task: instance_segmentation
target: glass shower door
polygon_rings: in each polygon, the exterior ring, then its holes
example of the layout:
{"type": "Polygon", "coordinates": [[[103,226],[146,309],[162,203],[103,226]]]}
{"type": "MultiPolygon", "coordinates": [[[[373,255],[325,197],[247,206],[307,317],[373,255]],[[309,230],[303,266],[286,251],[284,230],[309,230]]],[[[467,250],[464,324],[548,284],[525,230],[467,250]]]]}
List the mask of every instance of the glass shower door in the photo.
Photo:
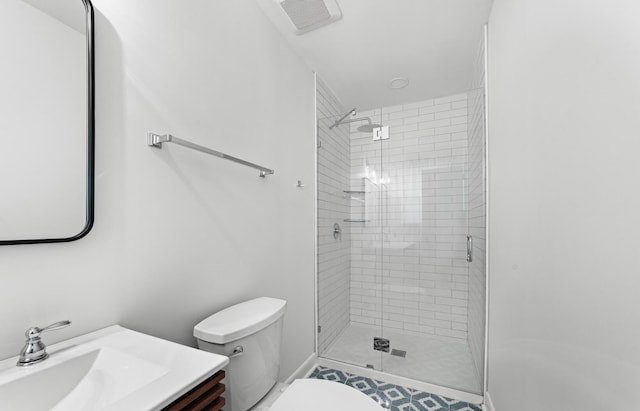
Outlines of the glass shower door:
{"type": "Polygon", "coordinates": [[[382,124],[389,126],[389,139],[381,141],[382,192],[381,201],[383,206],[381,235],[382,281],[382,313],[383,335],[389,340],[390,352],[383,356],[382,370],[396,375],[470,392],[479,392],[475,368],[469,348],[468,333],[469,264],[467,260],[468,206],[467,94],[461,94],[447,98],[419,102],[383,109],[381,116],[382,124]]]}

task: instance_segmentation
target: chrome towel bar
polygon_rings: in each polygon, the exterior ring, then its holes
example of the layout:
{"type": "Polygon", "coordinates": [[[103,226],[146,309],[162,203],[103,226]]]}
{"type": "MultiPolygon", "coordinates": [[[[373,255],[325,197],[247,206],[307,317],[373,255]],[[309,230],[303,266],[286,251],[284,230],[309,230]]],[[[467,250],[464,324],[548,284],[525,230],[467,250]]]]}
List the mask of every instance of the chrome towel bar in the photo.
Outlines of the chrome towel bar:
{"type": "Polygon", "coordinates": [[[160,135],[153,133],[147,133],[147,145],[153,147],[162,148],[162,143],[166,143],[170,142],[205,153],[210,154],[223,159],[231,161],[259,170],[259,177],[264,177],[268,175],[274,174],[274,170],[231,156],[226,154],[176,137],[170,134],[160,135]]]}

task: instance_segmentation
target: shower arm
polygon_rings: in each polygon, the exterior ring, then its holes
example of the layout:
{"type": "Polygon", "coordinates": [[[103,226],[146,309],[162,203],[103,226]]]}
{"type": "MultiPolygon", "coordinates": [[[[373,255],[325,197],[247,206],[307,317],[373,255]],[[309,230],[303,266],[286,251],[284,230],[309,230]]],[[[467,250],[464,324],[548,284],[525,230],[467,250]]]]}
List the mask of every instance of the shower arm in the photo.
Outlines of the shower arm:
{"type": "Polygon", "coordinates": [[[371,119],[368,117],[360,117],[362,118],[357,118],[345,120],[343,119],[340,121],[333,124],[335,125],[330,126],[330,130],[335,127],[342,124],[346,124],[361,121],[365,121],[365,119],[370,126],[372,123],[371,119]]]}
{"type": "Polygon", "coordinates": [[[356,108],[354,108],[351,110],[339,119],[333,123],[334,124],[330,126],[329,129],[330,130],[341,124],[343,120],[344,120],[350,115],[355,115],[356,111],[356,108]]]}

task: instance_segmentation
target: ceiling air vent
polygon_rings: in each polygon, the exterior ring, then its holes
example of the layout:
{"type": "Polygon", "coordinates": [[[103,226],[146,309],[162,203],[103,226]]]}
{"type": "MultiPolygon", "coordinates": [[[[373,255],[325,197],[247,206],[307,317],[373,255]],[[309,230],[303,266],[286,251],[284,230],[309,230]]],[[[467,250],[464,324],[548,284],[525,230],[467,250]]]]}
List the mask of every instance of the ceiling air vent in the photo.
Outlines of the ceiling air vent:
{"type": "Polygon", "coordinates": [[[288,16],[295,28],[295,34],[300,35],[324,26],[340,19],[342,16],[341,12],[335,0],[283,0],[285,1],[276,0],[288,16]]]}

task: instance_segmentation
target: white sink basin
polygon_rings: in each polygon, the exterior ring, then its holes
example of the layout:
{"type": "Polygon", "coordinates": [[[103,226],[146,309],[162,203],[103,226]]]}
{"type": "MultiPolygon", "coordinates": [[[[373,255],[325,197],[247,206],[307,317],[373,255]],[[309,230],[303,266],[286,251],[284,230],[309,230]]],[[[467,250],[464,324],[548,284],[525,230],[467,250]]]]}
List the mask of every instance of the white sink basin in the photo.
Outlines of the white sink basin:
{"type": "Polygon", "coordinates": [[[0,362],[0,410],[25,411],[53,410],[57,411],[96,410],[153,410],[160,409],[229,363],[226,357],[198,350],[116,326],[94,332],[47,347],[50,357],[41,363],[25,367],[16,367],[17,357],[0,362]]]}

